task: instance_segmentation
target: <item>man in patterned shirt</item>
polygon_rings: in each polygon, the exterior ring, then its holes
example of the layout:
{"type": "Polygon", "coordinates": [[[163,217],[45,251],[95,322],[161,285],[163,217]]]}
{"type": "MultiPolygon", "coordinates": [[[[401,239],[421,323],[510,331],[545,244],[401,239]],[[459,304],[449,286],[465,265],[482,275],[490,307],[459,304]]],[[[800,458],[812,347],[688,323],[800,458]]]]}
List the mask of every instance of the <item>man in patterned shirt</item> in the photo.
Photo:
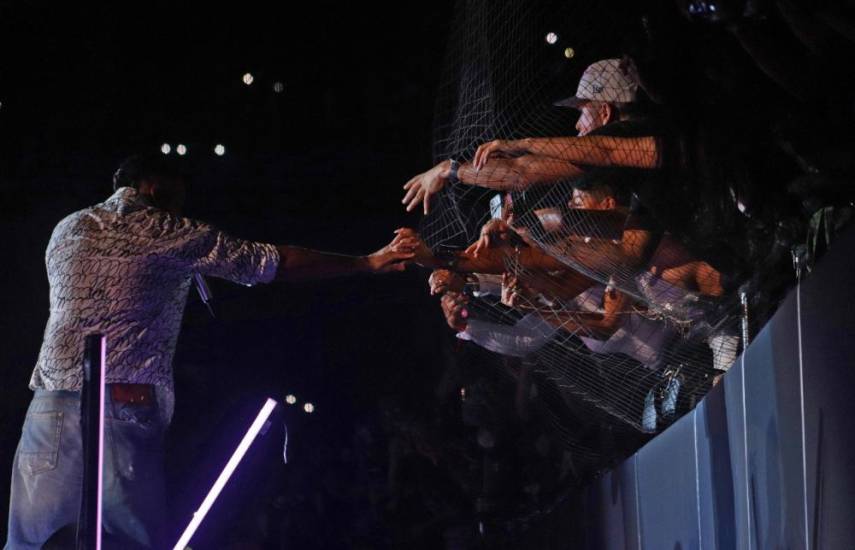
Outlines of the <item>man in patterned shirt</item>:
{"type": "Polygon", "coordinates": [[[50,290],[50,312],[41,349],[29,386],[36,393],[29,407],[14,460],[7,549],[38,549],[58,530],[77,521],[83,464],[80,425],[80,397],[84,336],[95,332],[107,336],[105,409],[104,526],[106,547],[163,548],[162,534],[164,506],[163,437],[172,408],[172,360],[188,293],[194,274],[217,277],[249,286],[260,283],[330,277],[361,272],[377,273],[404,269],[414,244],[404,235],[397,236],[390,244],[369,256],[355,257],[321,252],[290,246],[258,243],[235,238],[208,224],[179,216],[185,193],[184,178],[173,162],[161,156],[137,156],[126,161],[114,175],[114,193],[107,201],[69,215],[56,226],[45,253],[50,290]]]}

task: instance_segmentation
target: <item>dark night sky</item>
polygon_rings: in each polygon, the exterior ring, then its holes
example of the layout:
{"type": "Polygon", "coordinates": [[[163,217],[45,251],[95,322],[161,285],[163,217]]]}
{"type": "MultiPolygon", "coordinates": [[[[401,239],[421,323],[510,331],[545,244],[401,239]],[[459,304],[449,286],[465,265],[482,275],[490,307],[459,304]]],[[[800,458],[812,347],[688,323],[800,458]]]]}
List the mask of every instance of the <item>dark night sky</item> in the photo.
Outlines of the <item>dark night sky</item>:
{"type": "Polygon", "coordinates": [[[218,140],[229,141],[228,145],[262,145],[278,121],[285,144],[306,145],[361,141],[377,147],[409,138],[425,140],[427,133],[413,131],[415,127],[423,129],[430,116],[450,9],[448,3],[435,5],[429,14],[414,18],[405,6],[350,7],[338,2],[301,3],[299,11],[261,6],[221,9],[210,6],[174,6],[127,11],[124,7],[104,5],[87,10],[36,3],[4,8],[3,113],[4,141],[17,151],[57,158],[73,153],[112,155],[172,139],[206,146],[218,140]],[[249,71],[257,78],[251,87],[243,85],[240,77],[249,71]],[[273,96],[273,81],[284,82],[286,93],[273,96]]]}

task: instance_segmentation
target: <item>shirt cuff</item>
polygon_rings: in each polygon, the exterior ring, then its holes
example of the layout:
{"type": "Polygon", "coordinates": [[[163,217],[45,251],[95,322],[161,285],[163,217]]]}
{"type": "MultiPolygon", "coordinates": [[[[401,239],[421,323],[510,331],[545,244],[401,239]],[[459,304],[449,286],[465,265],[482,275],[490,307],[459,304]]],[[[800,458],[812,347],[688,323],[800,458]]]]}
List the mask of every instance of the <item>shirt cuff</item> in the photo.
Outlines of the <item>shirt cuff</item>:
{"type": "Polygon", "coordinates": [[[256,282],[263,283],[270,283],[275,279],[278,271],[280,260],[280,256],[278,248],[272,244],[259,243],[261,259],[259,269],[259,276],[256,282]]]}

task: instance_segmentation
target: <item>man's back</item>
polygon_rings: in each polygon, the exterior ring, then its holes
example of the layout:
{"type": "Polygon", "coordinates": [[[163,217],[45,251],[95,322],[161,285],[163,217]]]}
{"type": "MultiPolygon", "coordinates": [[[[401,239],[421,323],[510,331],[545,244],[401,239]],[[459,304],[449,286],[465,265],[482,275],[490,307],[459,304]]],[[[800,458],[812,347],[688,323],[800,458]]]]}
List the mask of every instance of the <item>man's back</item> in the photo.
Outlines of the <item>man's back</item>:
{"type": "Polygon", "coordinates": [[[107,382],[138,383],[172,387],[171,364],[193,271],[210,274],[246,284],[270,281],[275,273],[279,258],[275,247],[231,238],[210,226],[151,207],[145,199],[131,188],[121,188],[105,202],[72,214],[61,221],[54,230],[45,255],[50,289],[50,314],[40,355],[30,384],[31,388],[58,389],[79,389],[82,373],[80,366],[84,335],[99,331],[108,337],[107,382]]]}

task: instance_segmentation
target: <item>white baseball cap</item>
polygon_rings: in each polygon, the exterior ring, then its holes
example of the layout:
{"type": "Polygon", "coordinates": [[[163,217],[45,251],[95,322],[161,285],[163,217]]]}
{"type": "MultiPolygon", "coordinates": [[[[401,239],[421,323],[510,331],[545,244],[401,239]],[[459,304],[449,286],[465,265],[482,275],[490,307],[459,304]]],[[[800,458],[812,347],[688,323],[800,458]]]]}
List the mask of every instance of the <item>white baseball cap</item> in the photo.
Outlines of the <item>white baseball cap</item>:
{"type": "Polygon", "coordinates": [[[622,59],[609,59],[598,61],[587,67],[581,78],[575,95],[555,103],[554,106],[577,108],[588,101],[600,101],[610,103],[630,103],[635,101],[638,84],[637,71],[634,64],[630,58],[626,57],[622,59]]]}

